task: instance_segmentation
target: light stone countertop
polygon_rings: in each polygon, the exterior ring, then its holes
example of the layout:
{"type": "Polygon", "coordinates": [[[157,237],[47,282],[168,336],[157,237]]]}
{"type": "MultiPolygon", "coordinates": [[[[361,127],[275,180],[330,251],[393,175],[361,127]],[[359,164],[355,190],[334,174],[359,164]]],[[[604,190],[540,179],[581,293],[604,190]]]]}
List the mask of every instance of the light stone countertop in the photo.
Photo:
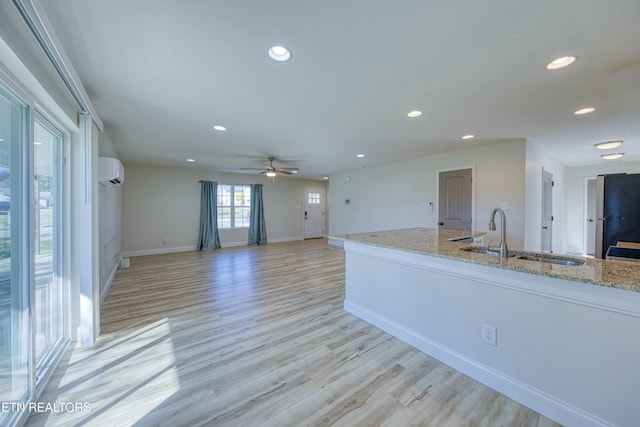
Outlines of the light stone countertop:
{"type": "MultiPolygon", "coordinates": [[[[471,235],[469,231],[441,230],[426,228],[410,228],[412,229],[390,230],[332,236],[328,237],[331,239],[354,242],[432,256],[451,259],[459,261],[551,277],[632,291],[640,292],[640,262],[630,261],[608,260],[568,256],[564,258],[585,260],[585,264],[578,266],[570,266],[511,258],[503,260],[496,256],[459,250],[473,245],[469,243],[453,242],[446,239],[471,235]]],[[[530,251],[526,253],[536,253],[530,251]]]]}

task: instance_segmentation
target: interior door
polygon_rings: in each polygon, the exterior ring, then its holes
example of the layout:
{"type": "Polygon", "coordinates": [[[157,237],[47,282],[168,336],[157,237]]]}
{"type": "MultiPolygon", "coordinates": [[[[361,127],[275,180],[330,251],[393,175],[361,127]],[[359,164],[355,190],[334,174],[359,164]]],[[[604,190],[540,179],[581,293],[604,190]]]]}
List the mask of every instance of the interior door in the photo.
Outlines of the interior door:
{"type": "Polygon", "coordinates": [[[445,171],[439,173],[439,215],[438,224],[439,228],[445,229],[466,230],[470,231],[472,226],[472,169],[462,169],[464,170],[445,171]]]}
{"type": "Polygon", "coordinates": [[[319,188],[305,188],[304,193],[304,238],[307,239],[324,237],[325,225],[325,193],[323,189],[319,188]]]}
{"type": "Polygon", "coordinates": [[[541,222],[542,226],[541,235],[541,252],[553,252],[552,247],[553,214],[553,175],[549,172],[543,169],[542,174],[543,183],[542,184],[542,217],[541,222]]]}

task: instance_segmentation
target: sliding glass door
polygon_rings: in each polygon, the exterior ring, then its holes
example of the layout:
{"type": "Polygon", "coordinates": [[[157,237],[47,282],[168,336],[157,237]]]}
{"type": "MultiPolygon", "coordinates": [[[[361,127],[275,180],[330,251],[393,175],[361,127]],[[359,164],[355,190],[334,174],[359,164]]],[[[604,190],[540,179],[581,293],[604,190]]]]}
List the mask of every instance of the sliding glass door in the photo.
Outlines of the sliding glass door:
{"type": "MultiPolygon", "coordinates": [[[[32,376],[34,372],[31,360],[32,338],[30,324],[30,295],[29,262],[30,256],[29,221],[28,190],[27,171],[29,123],[28,107],[0,84],[0,401],[4,404],[23,403],[29,401],[33,394],[33,385],[32,376]]],[[[9,425],[20,415],[15,411],[0,411],[0,425],[9,425]]]]}
{"type": "Polygon", "coordinates": [[[24,404],[32,401],[37,391],[51,374],[67,340],[64,333],[68,315],[68,296],[64,291],[62,268],[63,249],[62,240],[62,173],[64,164],[62,158],[63,134],[37,113],[0,81],[0,404],[0,426],[13,425],[22,421],[27,414],[24,404]]]}

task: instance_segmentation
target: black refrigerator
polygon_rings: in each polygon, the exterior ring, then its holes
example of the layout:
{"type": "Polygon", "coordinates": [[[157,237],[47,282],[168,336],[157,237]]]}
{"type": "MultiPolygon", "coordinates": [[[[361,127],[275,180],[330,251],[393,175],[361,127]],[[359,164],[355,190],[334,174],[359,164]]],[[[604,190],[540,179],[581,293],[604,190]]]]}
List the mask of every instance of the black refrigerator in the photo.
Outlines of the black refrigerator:
{"type": "Polygon", "coordinates": [[[631,242],[640,242],[640,174],[610,174],[597,176],[597,191],[596,208],[597,212],[595,257],[604,258],[610,246],[616,246],[618,241],[631,242]]]}

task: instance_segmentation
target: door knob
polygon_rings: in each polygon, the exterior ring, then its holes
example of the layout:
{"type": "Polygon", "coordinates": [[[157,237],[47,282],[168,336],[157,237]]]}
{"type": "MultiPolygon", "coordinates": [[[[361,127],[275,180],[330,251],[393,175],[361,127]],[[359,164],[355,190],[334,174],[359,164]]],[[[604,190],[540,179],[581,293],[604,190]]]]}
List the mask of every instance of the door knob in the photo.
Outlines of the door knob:
{"type": "Polygon", "coordinates": [[[547,226],[543,226],[543,227],[541,228],[545,230],[549,228],[547,226]]]}
{"type": "Polygon", "coordinates": [[[444,222],[438,222],[439,227],[440,226],[444,226],[444,222]]]}

